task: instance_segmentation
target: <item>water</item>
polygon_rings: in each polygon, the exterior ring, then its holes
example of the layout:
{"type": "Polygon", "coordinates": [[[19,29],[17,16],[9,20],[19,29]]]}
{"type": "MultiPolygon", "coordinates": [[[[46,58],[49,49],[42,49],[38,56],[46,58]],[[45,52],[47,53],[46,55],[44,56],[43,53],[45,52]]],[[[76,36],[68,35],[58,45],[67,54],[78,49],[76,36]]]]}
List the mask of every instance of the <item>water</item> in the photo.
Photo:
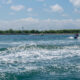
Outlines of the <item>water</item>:
{"type": "Polygon", "coordinates": [[[76,39],[76,40],[73,39],[73,35],[0,35],[0,80],[80,80],[80,39],[76,39]]]}

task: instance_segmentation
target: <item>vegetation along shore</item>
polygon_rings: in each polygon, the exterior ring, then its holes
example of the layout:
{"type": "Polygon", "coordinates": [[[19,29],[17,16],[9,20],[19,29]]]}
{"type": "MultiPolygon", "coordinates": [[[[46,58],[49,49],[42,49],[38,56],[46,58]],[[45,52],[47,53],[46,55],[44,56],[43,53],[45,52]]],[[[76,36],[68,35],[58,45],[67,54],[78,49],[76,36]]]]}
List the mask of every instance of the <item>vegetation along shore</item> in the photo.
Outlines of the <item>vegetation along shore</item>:
{"type": "Polygon", "coordinates": [[[11,30],[0,30],[0,34],[69,34],[80,33],[80,29],[71,29],[65,30],[67,29],[63,30],[41,30],[43,31],[35,30],[15,30],[9,29],[11,30]]]}

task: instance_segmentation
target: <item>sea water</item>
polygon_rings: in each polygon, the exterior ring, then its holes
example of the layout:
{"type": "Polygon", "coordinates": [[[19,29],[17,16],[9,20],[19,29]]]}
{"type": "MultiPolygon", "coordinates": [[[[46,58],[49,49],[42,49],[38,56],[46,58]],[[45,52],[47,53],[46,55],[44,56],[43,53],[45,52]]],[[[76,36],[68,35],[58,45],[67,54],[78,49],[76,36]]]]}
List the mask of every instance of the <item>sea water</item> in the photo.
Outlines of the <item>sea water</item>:
{"type": "Polygon", "coordinates": [[[75,35],[0,35],[0,80],[80,80],[80,39],[74,39],[73,36],[75,35]]]}

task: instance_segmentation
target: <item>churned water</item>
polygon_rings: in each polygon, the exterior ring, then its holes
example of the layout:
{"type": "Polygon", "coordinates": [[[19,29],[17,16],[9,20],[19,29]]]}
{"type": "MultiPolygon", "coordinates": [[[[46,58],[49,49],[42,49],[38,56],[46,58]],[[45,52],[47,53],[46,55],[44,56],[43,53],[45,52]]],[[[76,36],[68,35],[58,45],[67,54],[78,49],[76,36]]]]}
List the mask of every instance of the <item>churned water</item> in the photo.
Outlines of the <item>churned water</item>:
{"type": "Polygon", "coordinates": [[[80,80],[80,39],[73,39],[73,35],[0,35],[0,80],[80,80]]]}

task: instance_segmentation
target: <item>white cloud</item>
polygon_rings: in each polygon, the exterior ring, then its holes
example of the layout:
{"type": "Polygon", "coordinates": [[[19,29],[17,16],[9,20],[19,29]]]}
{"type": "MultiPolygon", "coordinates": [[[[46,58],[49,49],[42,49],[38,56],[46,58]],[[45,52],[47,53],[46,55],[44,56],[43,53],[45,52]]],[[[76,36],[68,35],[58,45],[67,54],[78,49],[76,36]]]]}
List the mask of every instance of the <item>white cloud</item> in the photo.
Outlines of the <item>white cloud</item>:
{"type": "Polygon", "coordinates": [[[11,6],[11,9],[15,11],[19,11],[24,9],[24,6],[22,5],[18,5],[14,6],[11,6]]]}
{"type": "Polygon", "coordinates": [[[44,0],[36,0],[40,2],[46,1],[44,0]]]}
{"type": "Polygon", "coordinates": [[[63,12],[63,8],[59,5],[58,4],[50,6],[51,10],[54,12],[63,12]]]}
{"type": "Polygon", "coordinates": [[[80,13],[80,0],[70,0],[70,1],[73,5],[75,7],[74,12],[79,13],[80,13]]]}
{"type": "Polygon", "coordinates": [[[34,9],[32,8],[28,8],[27,11],[30,12],[34,9]]]}
{"type": "Polygon", "coordinates": [[[18,21],[29,22],[39,22],[39,20],[37,19],[35,19],[31,17],[27,18],[24,18],[19,20],[15,20],[18,21]]]}
{"type": "Polygon", "coordinates": [[[12,0],[8,0],[7,3],[7,4],[11,4],[12,2],[12,0]]]}
{"type": "Polygon", "coordinates": [[[76,7],[80,7],[80,0],[70,0],[71,3],[76,7]]]}
{"type": "Polygon", "coordinates": [[[80,19],[72,20],[74,19],[66,19],[60,20],[48,19],[44,20],[36,19],[31,17],[29,18],[24,18],[19,20],[9,21],[0,21],[0,29],[11,29],[9,28],[16,29],[21,29],[22,25],[24,28],[24,29],[31,30],[33,29],[38,30],[44,30],[57,29],[80,29],[80,19]]]}
{"type": "Polygon", "coordinates": [[[75,10],[75,12],[80,14],[80,10],[76,8],[75,8],[74,12],[75,10]]]}
{"type": "Polygon", "coordinates": [[[12,2],[12,0],[1,0],[3,4],[11,4],[12,2]]]}
{"type": "Polygon", "coordinates": [[[63,17],[68,17],[70,15],[66,14],[62,14],[63,17]]]}

